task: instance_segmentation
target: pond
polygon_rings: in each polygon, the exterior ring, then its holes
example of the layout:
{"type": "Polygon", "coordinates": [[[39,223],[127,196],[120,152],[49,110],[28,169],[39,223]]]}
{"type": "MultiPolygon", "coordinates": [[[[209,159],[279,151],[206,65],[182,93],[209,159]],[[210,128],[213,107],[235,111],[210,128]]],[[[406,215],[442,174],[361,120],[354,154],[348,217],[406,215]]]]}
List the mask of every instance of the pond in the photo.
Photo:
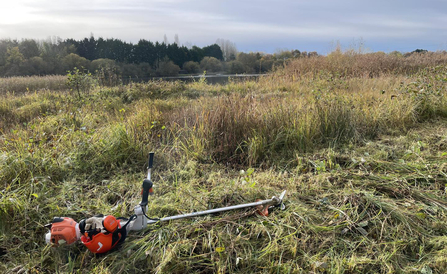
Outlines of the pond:
{"type": "Polygon", "coordinates": [[[227,84],[230,80],[237,82],[242,81],[255,80],[267,74],[218,74],[214,75],[190,75],[186,76],[164,77],[153,77],[146,80],[157,80],[174,81],[178,81],[178,80],[186,82],[191,82],[198,81],[204,78],[206,79],[206,83],[211,84],[227,84]]]}

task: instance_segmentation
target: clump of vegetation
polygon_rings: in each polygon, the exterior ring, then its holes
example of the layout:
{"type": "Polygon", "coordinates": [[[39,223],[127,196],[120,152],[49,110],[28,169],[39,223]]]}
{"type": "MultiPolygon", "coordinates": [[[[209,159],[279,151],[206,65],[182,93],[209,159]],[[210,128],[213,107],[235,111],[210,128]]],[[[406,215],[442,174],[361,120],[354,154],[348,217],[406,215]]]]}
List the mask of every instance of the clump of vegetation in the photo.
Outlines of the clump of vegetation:
{"type": "MultiPolygon", "coordinates": [[[[343,54],[339,61],[347,67],[342,74],[338,64],[306,57],[290,63],[283,69],[256,81],[230,82],[226,85],[208,85],[203,81],[189,83],[154,81],[136,84],[94,87],[78,101],[78,94],[58,90],[20,94],[2,93],[0,103],[0,272],[61,273],[85,272],[104,273],[227,273],[277,272],[352,273],[446,273],[445,244],[447,205],[446,193],[447,175],[447,126],[446,66],[428,66],[410,65],[408,70],[390,70],[375,63],[362,74],[357,71],[360,66],[345,64],[343,54]],[[249,202],[288,190],[285,211],[276,211],[267,217],[260,217],[250,210],[155,225],[145,231],[131,233],[119,250],[97,257],[90,253],[80,244],[53,249],[44,243],[45,225],[55,216],[66,216],[79,220],[99,213],[129,216],[137,202],[148,151],[157,153],[154,170],[155,194],[149,202],[149,213],[154,216],[163,216],[249,202]],[[322,62],[321,70],[312,69],[313,62],[322,62]],[[307,61],[310,70],[296,70],[307,61]]],[[[356,63],[371,57],[358,55],[356,63]]]]}
{"type": "Polygon", "coordinates": [[[187,73],[192,74],[199,73],[200,71],[200,67],[199,63],[192,61],[188,61],[183,64],[183,68],[187,73]]]}
{"type": "Polygon", "coordinates": [[[75,67],[73,70],[68,72],[67,76],[67,80],[66,84],[70,89],[73,93],[77,92],[78,98],[78,99],[82,99],[82,97],[81,93],[88,93],[95,84],[92,76],[90,72],[82,71],[75,67]]]}

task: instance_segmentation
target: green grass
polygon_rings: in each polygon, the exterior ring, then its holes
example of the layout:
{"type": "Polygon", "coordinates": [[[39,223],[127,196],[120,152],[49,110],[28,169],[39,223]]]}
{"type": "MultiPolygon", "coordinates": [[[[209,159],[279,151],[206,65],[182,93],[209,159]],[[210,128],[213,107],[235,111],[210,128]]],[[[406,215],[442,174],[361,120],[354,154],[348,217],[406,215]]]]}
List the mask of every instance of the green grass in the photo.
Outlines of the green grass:
{"type": "Polygon", "coordinates": [[[445,273],[447,269],[446,248],[447,123],[446,67],[424,69],[408,76],[386,75],[374,77],[335,77],[327,73],[303,77],[299,82],[279,71],[256,82],[234,83],[222,86],[196,82],[188,84],[159,81],[108,88],[98,88],[79,99],[67,91],[47,91],[20,95],[4,94],[0,103],[0,272],[61,273],[409,273],[445,273]],[[268,217],[259,217],[250,209],[150,226],[146,231],[133,232],[119,250],[100,256],[93,255],[80,244],[52,249],[44,243],[45,225],[55,216],[66,216],[79,220],[99,213],[129,216],[140,199],[139,192],[144,175],[147,153],[155,150],[156,156],[153,178],[155,193],[149,204],[149,214],[158,217],[250,202],[258,198],[266,199],[287,189],[286,211],[275,211],[268,217]],[[252,168],[255,172],[240,172],[252,168]]]}

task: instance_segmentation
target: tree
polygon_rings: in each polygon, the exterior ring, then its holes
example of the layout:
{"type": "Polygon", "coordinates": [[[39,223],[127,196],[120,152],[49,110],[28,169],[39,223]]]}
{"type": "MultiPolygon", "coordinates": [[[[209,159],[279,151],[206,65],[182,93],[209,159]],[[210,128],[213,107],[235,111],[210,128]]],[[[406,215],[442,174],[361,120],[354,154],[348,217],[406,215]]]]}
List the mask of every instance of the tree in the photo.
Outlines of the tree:
{"type": "Polygon", "coordinates": [[[140,75],[140,79],[141,78],[145,79],[149,77],[155,76],[155,71],[154,71],[149,63],[148,63],[143,62],[139,64],[140,75]]]}
{"type": "Polygon", "coordinates": [[[192,61],[188,61],[183,64],[183,70],[184,70],[188,73],[192,74],[193,73],[198,73],[200,71],[200,67],[199,63],[192,61]]]}
{"type": "Polygon", "coordinates": [[[203,48],[204,57],[205,56],[213,57],[219,60],[223,60],[223,53],[219,45],[215,44],[209,46],[207,46],[203,48]]]}
{"type": "Polygon", "coordinates": [[[390,56],[401,57],[403,57],[403,54],[401,52],[397,51],[393,51],[389,53],[390,56]]]}
{"type": "Polygon", "coordinates": [[[158,69],[156,71],[157,75],[162,76],[177,76],[180,70],[180,67],[176,65],[170,60],[166,58],[164,60],[160,61],[158,69]]]}
{"type": "Polygon", "coordinates": [[[63,60],[64,66],[67,71],[69,70],[73,70],[76,68],[83,68],[88,69],[90,65],[90,61],[85,58],[73,53],[72,53],[63,58],[63,60]]]}
{"type": "Polygon", "coordinates": [[[239,61],[235,60],[228,62],[228,72],[232,74],[237,74],[244,73],[245,71],[244,65],[239,61]]]}
{"type": "Polygon", "coordinates": [[[155,43],[155,47],[156,57],[154,66],[158,68],[160,61],[164,58],[166,58],[167,54],[167,46],[165,43],[161,43],[161,45],[158,41],[155,43]]]}
{"type": "Polygon", "coordinates": [[[104,69],[111,70],[115,69],[118,67],[115,61],[110,59],[105,58],[101,58],[93,61],[91,63],[90,67],[92,72],[99,71],[100,69],[104,69]]]}
{"type": "Polygon", "coordinates": [[[417,49],[411,52],[412,53],[426,53],[429,51],[422,49],[417,49]]]}
{"type": "Polygon", "coordinates": [[[240,52],[237,57],[237,61],[241,62],[244,66],[244,68],[245,72],[249,73],[253,73],[257,71],[259,71],[259,67],[258,56],[260,60],[260,58],[261,57],[254,53],[246,53],[240,52]]]}
{"type": "Polygon", "coordinates": [[[16,76],[21,74],[20,67],[23,63],[25,61],[24,57],[20,52],[19,48],[18,47],[15,47],[7,49],[6,56],[6,61],[5,68],[6,70],[5,75],[8,76],[16,76]]]}
{"type": "Polygon", "coordinates": [[[8,49],[18,46],[18,45],[17,41],[15,41],[8,39],[4,39],[0,40],[0,66],[2,66],[6,65],[7,53],[8,49]]]}
{"type": "Polygon", "coordinates": [[[167,46],[166,51],[167,57],[171,60],[177,65],[181,65],[187,61],[188,61],[188,55],[187,53],[188,51],[186,47],[182,47],[180,49],[177,44],[174,43],[167,46]]]}
{"type": "Polygon", "coordinates": [[[301,52],[298,50],[293,50],[291,51],[293,58],[297,58],[301,57],[301,52]]]}
{"type": "Polygon", "coordinates": [[[273,67],[274,61],[273,56],[269,54],[270,55],[265,55],[259,60],[261,69],[260,70],[261,73],[271,71],[273,67]]]}
{"type": "Polygon", "coordinates": [[[107,55],[103,57],[105,58],[112,59],[118,62],[123,62],[128,63],[134,60],[133,53],[134,48],[133,44],[124,42],[118,39],[107,39],[106,44],[107,42],[107,55]]]}
{"type": "Polygon", "coordinates": [[[96,53],[97,47],[97,42],[93,36],[92,34],[91,36],[88,40],[88,38],[84,38],[79,44],[77,50],[79,56],[83,57],[89,60],[92,60],[97,59],[97,51],[96,53]]]}
{"type": "Polygon", "coordinates": [[[134,60],[132,60],[136,63],[144,62],[153,65],[155,65],[156,61],[157,58],[155,45],[152,42],[142,39],[134,46],[133,54],[134,60]]]}
{"type": "Polygon", "coordinates": [[[82,98],[81,93],[88,93],[94,85],[95,83],[90,73],[84,71],[80,71],[76,66],[73,70],[68,72],[67,77],[66,85],[69,87],[72,92],[77,91],[78,97],[80,101],[82,98]]]}
{"type": "MultiPolygon", "coordinates": [[[[296,55],[296,53],[292,53],[291,51],[285,50],[278,50],[274,55],[277,60],[281,60],[284,61],[288,59],[294,58],[294,55],[296,55]]],[[[303,52],[304,53],[300,53],[300,57],[301,56],[307,57],[307,53],[303,52]]]]}
{"type": "Polygon", "coordinates": [[[68,42],[62,42],[59,37],[53,38],[49,37],[48,39],[40,43],[40,50],[41,54],[40,55],[47,64],[47,70],[46,74],[66,74],[66,68],[63,63],[61,59],[65,57],[69,53],[67,53],[69,49],[72,44],[68,42]]]}
{"type": "Polygon", "coordinates": [[[204,57],[200,63],[200,66],[202,70],[212,72],[218,72],[222,70],[222,65],[220,61],[216,58],[214,57],[210,57],[206,56],[208,57],[204,57]]]}
{"type": "Polygon", "coordinates": [[[37,56],[35,56],[25,61],[23,65],[21,67],[21,71],[23,75],[46,75],[48,72],[48,64],[41,57],[37,56]]]}
{"type": "Polygon", "coordinates": [[[17,65],[18,66],[23,63],[25,59],[23,55],[20,51],[18,47],[15,47],[8,49],[6,55],[6,65],[9,66],[17,65]]]}
{"type": "Polygon", "coordinates": [[[136,78],[140,78],[140,70],[138,65],[136,64],[122,64],[121,66],[122,74],[123,78],[131,79],[136,78]]]}
{"type": "Polygon", "coordinates": [[[236,44],[228,40],[222,39],[220,38],[216,40],[216,44],[220,47],[223,53],[223,59],[224,61],[228,61],[235,60],[236,57],[238,52],[236,46],[236,44]]]}
{"type": "Polygon", "coordinates": [[[203,59],[205,55],[204,50],[196,46],[194,46],[188,51],[190,52],[191,60],[197,62],[199,62],[203,59]]]}
{"type": "Polygon", "coordinates": [[[28,39],[24,39],[19,45],[19,49],[20,51],[23,55],[25,59],[29,59],[36,56],[39,56],[40,52],[39,53],[39,48],[35,40],[28,39]]]}

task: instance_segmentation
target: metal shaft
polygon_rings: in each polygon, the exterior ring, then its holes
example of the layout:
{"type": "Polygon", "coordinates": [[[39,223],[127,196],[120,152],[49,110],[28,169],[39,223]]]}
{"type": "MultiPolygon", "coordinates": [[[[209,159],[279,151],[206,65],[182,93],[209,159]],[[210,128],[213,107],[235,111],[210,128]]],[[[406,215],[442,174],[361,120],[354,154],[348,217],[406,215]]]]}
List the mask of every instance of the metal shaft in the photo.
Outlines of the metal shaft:
{"type": "Polygon", "coordinates": [[[153,166],[154,156],[154,152],[151,152],[149,153],[148,162],[147,179],[150,180],[151,180],[151,170],[153,166]]]}
{"type": "Polygon", "coordinates": [[[282,194],[279,198],[275,196],[270,199],[256,202],[232,206],[213,209],[185,214],[183,214],[162,218],[161,218],[157,220],[148,220],[147,223],[150,224],[167,221],[173,220],[193,217],[210,214],[220,212],[250,207],[253,207],[261,205],[277,205],[281,204],[282,200],[281,196],[285,196],[282,194]]]}
{"type": "Polygon", "coordinates": [[[151,180],[151,168],[148,168],[147,173],[147,179],[150,180],[151,180]]]}

